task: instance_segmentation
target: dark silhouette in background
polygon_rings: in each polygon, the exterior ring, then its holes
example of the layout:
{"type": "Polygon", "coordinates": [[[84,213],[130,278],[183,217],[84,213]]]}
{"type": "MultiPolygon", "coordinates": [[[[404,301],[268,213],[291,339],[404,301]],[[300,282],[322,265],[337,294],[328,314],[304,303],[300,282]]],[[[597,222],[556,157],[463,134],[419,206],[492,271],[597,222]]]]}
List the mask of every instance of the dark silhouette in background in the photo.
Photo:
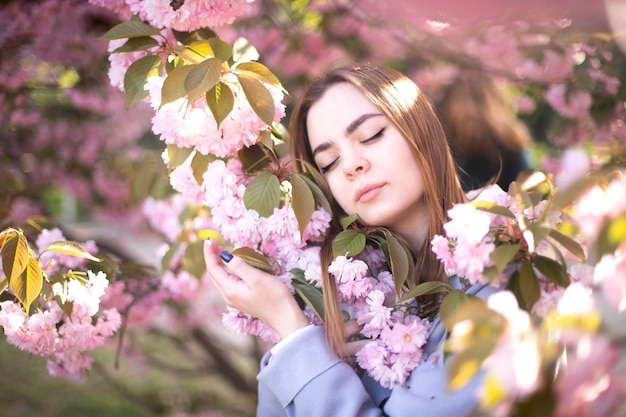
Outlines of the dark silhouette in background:
{"type": "Polygon", "coordinates": [[[507,191],[511,182],[515,180],[519,172],[530,167],[526,152],[532,138],[526,125],[518,119],[503,93],[491,77],[481,73],[473,72],[463,74],[448,87],[438,105],[439,114],[445,130],[464,190],[468,191],[495,182],[507,191]]]}

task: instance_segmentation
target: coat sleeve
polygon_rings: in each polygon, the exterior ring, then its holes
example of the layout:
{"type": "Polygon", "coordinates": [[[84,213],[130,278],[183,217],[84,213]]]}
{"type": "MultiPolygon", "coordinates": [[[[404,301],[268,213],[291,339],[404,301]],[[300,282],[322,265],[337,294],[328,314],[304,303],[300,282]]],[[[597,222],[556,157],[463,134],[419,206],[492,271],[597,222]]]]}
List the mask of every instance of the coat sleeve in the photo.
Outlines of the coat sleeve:
{"type": "Polygon", "coordinates": [[[265,355],[261,363],[261,370],[257,378],[259,382],[259,402],[257,410],[257,417],[287,416],[292,417],[327,417],[331,416],[378,417],[384,415],[366,391],[360,379],[353,369],[339,358],[330,348],[324,336],[323,327],[312,326],[300,334],[286,345],[274,356],[265,355]]]}
{"type": "Polygon", "coordinates": [[[482,375],[477,376],[463,388],[453,391],[447,391],[447,374],[442,349],[446,329],[438,320],[434,325],[425,350],[428,355],[427,360],[413,371],[405,384],[397,385],[389,392],[370,380],[365,384],[351,367],[340,359],[330,348],[325,338],[323,328],[318,326],[311,326],[299,334],[273,356],[268,352],[262,359],[260,372],[257,378],[259,383],[259,400],[256,417],[327,417],[331,416],[350,417],[401,417],[405,416],[452,417],[471,416],[478,404],[475,393],[480,384],[482,375]],[[377,404],[382,397],[382,402],[377,404]]]}

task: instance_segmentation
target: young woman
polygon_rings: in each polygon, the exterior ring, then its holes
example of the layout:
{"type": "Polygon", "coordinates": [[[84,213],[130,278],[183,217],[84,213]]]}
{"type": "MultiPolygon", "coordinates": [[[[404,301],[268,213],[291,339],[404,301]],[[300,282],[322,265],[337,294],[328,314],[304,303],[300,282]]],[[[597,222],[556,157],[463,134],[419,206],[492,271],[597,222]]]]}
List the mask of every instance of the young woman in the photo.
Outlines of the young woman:
{"type": "MultiPolygon", "coordinates": [[[[327,266],[331,260],[330,242],[338,230],[337,217],[343,214],[357,214],[362,225],[387,227],[403,239],[413,251],[416,262],[416,283],[427,281],[450,281],[432,252],[430,242],[435,233],[441,233],[448,209],[464,198],[443,130],[429,101],[410,79],[391,69],[367,65],[337,68],[312,83],[299,100],[291,120],[292,154],[297,170],[303,170],[303,160],[317,167],[325,179],[337,206],[336,218],[322,249],[322,265],[327,266]]],[[[207,269],[214,283],[228,305],[251,314],[271,325],[281,335],[282,341],[264,356],[259,375],[259,400],[257,416],[425,416],[463,416],[471,414],[478,404],[473,395],[478,379],[461,389],[451,392],[447,390],[446,373],[442,348],[446,330],[436,317],[425,349],[428,359],[414,370],[405,384],[386,390],[368,377],[360,378],[350,365],[341,358],[345,354],[354,354],[362,342],[345,342],[346,337],[359,332],[353,321],[343,322],[333,278],[322,268],[326,315],[324,328],[310,325],[289,290],[276,278],[246,264],[243,260],[221,251],[216,243],[206,242],[205,249],[207,269]]],[[[485,296],[494,290],[483,285],[469,288],[469,293],[485,296]]]]}

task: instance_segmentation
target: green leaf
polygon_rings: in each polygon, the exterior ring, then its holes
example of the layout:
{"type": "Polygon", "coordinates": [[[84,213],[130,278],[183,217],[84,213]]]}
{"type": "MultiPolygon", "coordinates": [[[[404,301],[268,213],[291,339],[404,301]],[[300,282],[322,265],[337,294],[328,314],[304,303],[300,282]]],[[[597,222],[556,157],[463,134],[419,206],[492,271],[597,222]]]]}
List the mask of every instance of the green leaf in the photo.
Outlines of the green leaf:
{"type": "Polygon", "coordinates": [[[232,58],[233,54],[233,47],[229,44],[216,37],[212,37],[208,41],[211,45],[213,56],[219,59],[220,61],[225,62],[232,58]]]}
{"type": "Polygon", "coordinates": [[[441,320],[448,331],[451,331],[453,326],[457,322],[456,313],[465,303],[469,302],[470,298],[466,293],[460,290],[452,290],[445,296],[440,305],[439,310],[441,320]]]}
{"type": "Polygon", "coordinates": [[[605,254],[614,252],[618,248],[620,244],[626,241],[626,214],[622,214],[622,215],[610,221],[604,225],[599,234],[596,243],[596,260],[598,260],[605,254]]]}
{"type": "Polygon", "coordinates": [[[325,210],[329,213],[332,213],[332,209],[329,201],[324,192],[314,180],[308,177],[308,173],[301,177],[306,183],[310,189],[313,194],[315,201],[325,210]]]}
{"type": "Polygon", "coordinates": [[[43,274],[38,260],[34,257],[29,257],[28,260],[27,265],[22,274],[19,275],[10,280],[10,285],[11,289],[23,306],[26,312],[28,312],[33,301],[39,297],[43,284],[43,274]]]}
{"type": "Polygon", "coordinates": [[[152,26],[148,24],[138,21],[128,21],[117,25],[112,28],[103,35],[96,39],[101,40],[112,40],[124,38],[133,38],[149,36],[160,35],[160,31],[152,26]]]}
{"type": "Polygon", "coordinates": [[[358,215],[356,214],[351,214],[353,215],[344,216],[340,218],[340,223],[341,225],[343,230],[345,230],[351,225],[358,219],[358,215]]]}
{"type": "Polygon", "coordinates": [[[333,255],[334,257],[343,256],[356,256],[364,250],[366,242],[366,238],[364,234],[358,232],[353,229],[349,229],[341,232],[334,238],[332,245],[333,255]]]}
{"type": "Polygon", "coordinates": [[[248,171],[252,171],[260,169],[266,167],[270,161],[267,155],[263,149],[263,145],[258,143],[248,147],[244,147],[238,151],[238,157],[241,161],[244,168],[248,171]]]}
{"type": "Polygon", "coordinates": [[[203,241],[196,241],[188,244],[188,245],[184,252],[182,262],[183,268],[188,272],[200,280],[206,271],[206,265],[204,259],[203,245],[203,241]]]}
{"type": "Polygon", "coordinates": [[[536,255],[532,257],[532,262],[537,269],[550,281],[557,285],[565,288],[571,283],[565,267],[558,262],[550,258],[540,255],[536,255]]]}
{"type": "Polygon", "coordinates": [[[1,277],[0,275],[0,294],[1,294],[8,289],[9,285],[6,275],[2,275],[1,277]]]}
{"type": "Polygon", "coordinates": [[[316,208],[313,194],[301,174],[294,173],[291,177],[292,191],[292,205],[299,227],[300,234],[303,235],[305,228],[309,223],[316,208]]]}
{"type": "Polygon", "coordinates": [[[71,318],[73,311],[74,303],[71,301],[63,300],[59,295],[55,295],[54,299],[57,303],[65,315],[69,318],[71,318]]]}
{"type": "Polygon", "coordinates": [[[234,97],[230,88],[224,82],[219,82],[205,94],[208,106],[212,113],[216,121],[218,129],[223,120],[230,114],[234,106],[234,97]]]}
{"type": "Polygon", "coordinates": [[[522,297],[524,304],[519,306],[525,309],[525,310],[530,311],[539,298],[541,293],[539,282],[531,264],[525,259],[522,262],[521,269],[519,275],[519,282],[520,294],[522,297]]]}
{"type": "Polygon", "coordinates": [[[483,362],[491,353],[495,345],[494,340],[481,340],[480,343],[475,343],[452,358],[451,362],[447,370],[449,385],[450,390],[458,389],[466,385],[477,373],[481,368],[483,362]]]}
{"type": "Polygon", "coordinates": [[[282,88],[282,86],[279,80],[268,68],[261,64],[257,62],[242,62],[235,67],[235,71],[239,74],[244,74],[257,80],[277,87],[282,88]]]}
{"type": "Polygon", "coordinates": [[[204,155],[197,151],[191,162],[191,167],[193,172],[194,178],[200,186],[203,182],[203,176],[207,169],[208,165],[216,159],[212,154],[204,155]]]}
{"type": "Polygon", "coordinates": [[[549,229],[548,235],[556,241],[562,246],[575,256],[576,258],[582,262],[585,262],[586,258],[584,251],[582,247],[578,242],[566,235],[555,229],[549,229]]]}
{"type": "Polygon", "coordinates": [[[384,233],[388,249],[388,259],[393,277],[397,294],[400,294],[403,286],[408,282],[412,282],[415,274],[415,269],[412,256],[406,247],[388,230],[384,228],[383,233],[384,233]]]}
{"type": "Polygon", "coordinates": [[[180,245],[179,243],[172,243],[174,244],[170,245],[166,252],[163,256],[161,260],[161,269],[162,271],[166,271],[170,268],[170,264],[176,253],[178,252],[180,245]]]}
{"type": "Polygon", "coordinates": [[[96,257],[90,253],[79,244],[77,242],[69,241],[57,241],[52,243],[48,246],[46,250],[47,250],[72,256],[84,258],[96,262],[100,262],[100,259],[96,257]]]}
{"type": "Polygon", "coordinates": [[[246,74],[237,74],[237,76],[245,95],[253,110],[261,120],[270,127],[273,123],[275,112],[275,106],[272,95],[264,85],[253,77],[246,74]]]}
{"type": "Polygon", "coordinates": [[[29,255],[29,248],[26,238],[23,233],[20,231],[7,236],[1,250],[2,262],[2,269],[8,280],[11,285],[13,280],[18,278],[23,273],[27,266],[29,255]]]}
{"type": "Polygon", "coordinates": [[[144,36],[145,37],[130,38],[125,44],[111,52],[112,53],[133,52],[137,51],[146,50],[153,47],[158,46],[158,42],[152,37],[144,36]]]}
{"type": "Polygon", "coordinates": [[[196,40],[186,45],[186,49],[196,54],[197,58],[194,61],[198,59],[201,61],[205,60],[208,57],[215,57],[211,43],[207,40],[196,40]]]}
{"type": "Polygon", "coordinates": [[[304,279],[294,278],[291,282],[295,291],[302,299],[315,313],[321,320],[324,320],[324,307],[322,291],[304,279]]]}
{"type": "Polygon", "coordinates": [[[268,171],[264,171],[250,182],[245,191],[243,200],[246,208],[255,210],[263,217],[268,217],[272,215],[275,208],[279,207],[281,194],[280,193],[280,184],[278,179],[275,175],[268,171]]]}
{"type": "Polygon", "coordinates": [[[162,61],[161,57],[154,55],[147,55],[132,63],[127,70],[124,77],[124,88],[126,96],[126,105],[127,109],[139,101],[148,96],[149,92],[144,88],[148,78],[153,75],[158,76],[161,72],[162,61]]]}
{"type": "Polygon", "coordinates": [[[491,255],[491,259],[496,267],[498,272],[502,272],[514,257],[520,248],[520,244],[502,244],[495,248],[491,255]]]}
{"type": "Polygon", "coordinates": [[[262,270],[271,274],[276,273],[266,257],[253,249],[248,247],[241,247],[231,251],[231,255],[232,254],[243,259],[245,262],[254,267],[262,270]]]}
{"type": "Polygon", "coordinates": [[[429,282],[424,282],[417,285],[405,294],[402,297],[396,304],[399,304],[417,297],[428,294],[433,294],[450,290],[449,289],[449,286],[441,282],[437,281],[433,281],[429,282]]]}
{"type": "Polygon", "coordinates": [[[497,204],[491,201],[479,200],[475,200],[468,203],[480,210],[510,218],[515,219],[515,215],[507,208],[503,206],[497,204]]]}
{"type": "Polygon", "coordinates": [[[204,95],[216,85],[221,75],[221,60],[214,58],[209,58],[198,64],[191,65],[192,68],[187,75],[184,82],[185,89],[188,93],[188,99],[190,104],[194,103],[198,98],[204,95]]]}
{"type": "Polygon", "coordinates": [[[175,168],[179,166],[185,162],[189,157],[193,151],[192,149],[184,148],[180,148],[174,145],[167,145],[168,163],[168,172],[170,172],[175,168]]]}
{"type": "Polygon", "coordinates": [[[176,68],[168,74],[164,81],[161,92],[161,107],[169,103],[179,99],[187,95],[187,91],[185,87],[185,80],[193,68],[193,65],[185,65],[176,68]]]}

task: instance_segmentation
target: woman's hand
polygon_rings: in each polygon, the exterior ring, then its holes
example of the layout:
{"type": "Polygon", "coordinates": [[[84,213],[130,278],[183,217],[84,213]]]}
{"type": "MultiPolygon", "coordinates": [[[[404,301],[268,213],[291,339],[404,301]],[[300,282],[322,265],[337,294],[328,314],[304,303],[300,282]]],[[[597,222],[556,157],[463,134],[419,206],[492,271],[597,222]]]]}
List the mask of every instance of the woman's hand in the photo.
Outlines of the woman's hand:
{"type": "Polygon", "coordinates": [[[210,240],[204,242],[204,254],[208,274],[227,305],[256,317],[274,328],[283,339],[295,331],[310,324],[308,320],[298,305],[288,288],[276,277],[249,265],[242,259],[226,253],[224,261],[220,256],[222,250],[216,242],[210,240]],[[229,255],[233,257],[227,262],[229,255]]]}

